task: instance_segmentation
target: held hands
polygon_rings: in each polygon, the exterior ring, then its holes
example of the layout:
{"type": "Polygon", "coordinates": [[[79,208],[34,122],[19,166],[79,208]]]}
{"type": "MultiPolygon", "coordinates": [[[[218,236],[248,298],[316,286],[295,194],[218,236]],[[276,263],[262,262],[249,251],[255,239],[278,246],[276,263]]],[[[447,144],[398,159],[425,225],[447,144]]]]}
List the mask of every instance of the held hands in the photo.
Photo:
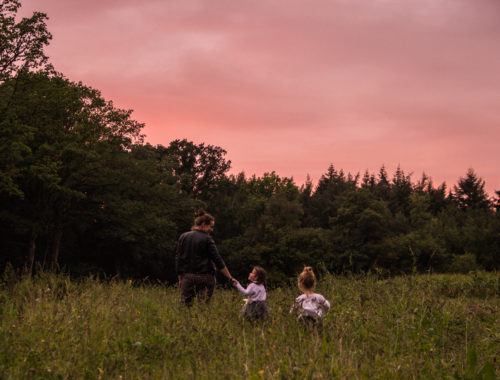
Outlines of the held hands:
{"type": "Polygon", "coordinates": [[[238,280],[234,279],[236,278],[231,278],[231,280],[230,280],[232,284],[233,287],[234,285],[234,287],[238,285],[239,284],[238,280]]]}
{"type": "Polygon", "coordinates": [[[182,277],[184,276],[180,275],[178,277],[178,285],[180,291],[182,284],[182,277]]]}

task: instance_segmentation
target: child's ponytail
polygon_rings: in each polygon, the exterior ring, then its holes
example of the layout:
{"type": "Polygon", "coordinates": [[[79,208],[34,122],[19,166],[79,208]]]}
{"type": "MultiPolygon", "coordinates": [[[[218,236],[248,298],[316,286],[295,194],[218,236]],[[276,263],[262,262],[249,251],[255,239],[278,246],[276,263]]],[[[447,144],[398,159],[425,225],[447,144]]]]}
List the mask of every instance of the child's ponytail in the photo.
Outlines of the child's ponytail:
{"type": "Polygon", "coordinates": [[[315,274],[314,273],[312,267],[308,266],[305,266],[303,270],[299,276],[298,281],[298,286],[306,290],[310,290],[314,289],[317,283],[315,274]]]}

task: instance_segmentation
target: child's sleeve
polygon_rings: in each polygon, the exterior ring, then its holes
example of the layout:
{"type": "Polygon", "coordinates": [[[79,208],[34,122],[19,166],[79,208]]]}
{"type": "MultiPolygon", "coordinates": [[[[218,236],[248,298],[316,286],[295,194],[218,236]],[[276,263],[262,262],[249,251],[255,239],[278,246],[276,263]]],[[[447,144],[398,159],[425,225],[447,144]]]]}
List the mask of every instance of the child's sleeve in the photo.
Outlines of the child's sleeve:
{"type": "Polygon", "coordinates": [[[296,298],[290,309],[290,314],[291,314],[297,309],[298,309],[299,304],[298,302],[298,298],[296,298]]]}
{"type": "Polygon", "coordinates": [[[250,284],[247,288],[247,289],[244,288],[238,283],[236,286],[239,292],[246,296],[251,296],[254,292],[254,284],[250,284]]]}
{"type": "Polygon", "coordinates": [[[328,300],[326,300],[326,298],[322,296],[320,300],[320,302],[322,306],[325,310],[329,310],[331,305],[330,304],[328,300]]]}

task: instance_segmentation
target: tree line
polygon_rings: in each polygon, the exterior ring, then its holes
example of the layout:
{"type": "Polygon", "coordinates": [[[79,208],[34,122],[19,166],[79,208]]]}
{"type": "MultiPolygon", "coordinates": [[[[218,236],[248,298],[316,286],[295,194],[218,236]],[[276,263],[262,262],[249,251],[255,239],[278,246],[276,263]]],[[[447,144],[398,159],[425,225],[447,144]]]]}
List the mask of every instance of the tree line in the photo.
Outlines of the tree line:
{"type": "Polygon", "coordinates": [[[195,209],[204,208],[216,218],[214,238],[232,274],[242,279],[254,264],[265,267],[272,282],[280,283],[295,275],[306,264],[336,273],[371,271],[392,274],[432,271],[453,272],[477,269],[498,270],[500,265],[500,190],[491,199],[485,191],[485,182],[470,168],[452,189],[444,183],[437,186],[425,174],[415,181],[399,167],[391,177],[382,165],[378,173],[351,174],[330,165],[315,186],[310,180],[299,187],[292,178],[282,177],[271,171],[260,177],[228,174],[231,163],[222,147],[176,139],[165,146],[148,144],[141,132],[144,125],[132,119],[132,111],[117,108],[97,90],[70,80],[54,70],[43,51],[52,38],[46,27],[46,15],[38,12],[19,21],[16,16],[21,3],[16,0],[3,0],[0,4],[0,161],[0,271],[8,265],[26,270],[30,274],[37,268],[57,270],[63,268],[73,274],[102,273],[111,276],[149,278],[172,282],[176,279],[173,264],[178,235],[191,228],[195,209]]]}

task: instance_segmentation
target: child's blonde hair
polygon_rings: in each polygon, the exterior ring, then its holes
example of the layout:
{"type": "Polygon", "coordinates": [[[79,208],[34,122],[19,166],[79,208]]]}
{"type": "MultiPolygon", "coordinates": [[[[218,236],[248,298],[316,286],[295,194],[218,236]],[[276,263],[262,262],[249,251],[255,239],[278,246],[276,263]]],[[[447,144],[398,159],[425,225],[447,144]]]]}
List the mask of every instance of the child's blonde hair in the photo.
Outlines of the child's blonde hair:
{"type": "Polygon", "coordinates": [[[300,274],[298,278],[298,284],[299,288],[306,290],[313,290],[316,286],[317,282],[316,277],[311,266],[306,266],[300,274]]]}

